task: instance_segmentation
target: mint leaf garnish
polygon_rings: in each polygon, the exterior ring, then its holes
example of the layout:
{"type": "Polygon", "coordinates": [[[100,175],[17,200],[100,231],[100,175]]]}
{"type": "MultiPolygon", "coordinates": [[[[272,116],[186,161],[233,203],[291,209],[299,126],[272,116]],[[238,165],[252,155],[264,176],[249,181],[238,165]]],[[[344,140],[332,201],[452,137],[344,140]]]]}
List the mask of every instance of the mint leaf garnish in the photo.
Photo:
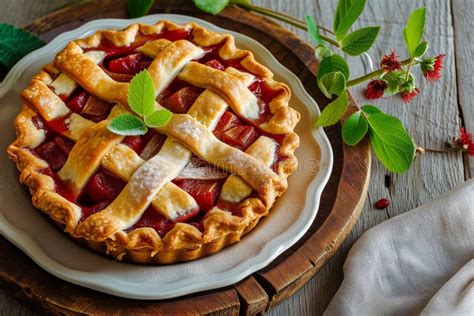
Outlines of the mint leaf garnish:
{"type": "Polygon", "coordinates": [[[341,119],[345,112],[347,108],[348,104],[348,96],[345,90],[338,98],[333,101],[323,110],[316,123],[316,126],[321,127],[329,126],[334,124],[341,119]]]}
{"type": "Polygon", "coordinates": [[[393,172],[399,172],[399,173],[407,171],[411,166],[415,153],[416,146],[401,122],[395,117],[382,113],[370,114],[367,119],[369,124],[369,136],[371,143],[373,149],[378,158],[387,169],[393,172]]]}
{"type": "Polygon", "coordinates": [[[154,110],[155,106],[155,95],[154,90],[153,81],[147,70],[143,70],[135,76],[133,78],[131,81],[128,93],[128,102],[131,109],[136,113],[141,116],[147,116],[151,114],[154,110]]]}
{"type": "Polygon", "coordinates": [[[162,127],[166,125],[172,117],[173,113],[166,109],[162,109],[154,112],[148,116],[145,117],[145,121],[147,126],[154,128],[155,127],[162,127]]]}
{"type": "Polygon", "coordinates": [[[127,135],[131,136],[140,135],[144,135],[148,129],[145,124],[140,118],[136,116],[131,114],[126,113],[118,116],[112,119],[107,128],[114,133],[120,135],[127,135]]]}
{"type": "Polygon", "coordinates": [[[346,79],[348,79],[350,75],[349,67],[347,62],[344,58],[337,54],[331,54],[333,55],[323,58],[319,66],[317,75],[318,79],[328,73],[339,71],[344,75],[346,79]]]}
{"type": "Polygon", "coordinates": [[[415,10],[411,14],[403,31],[403,35],[408,52],[411,57],[415,57],[415,52],[422,38],[424,30],[425,22],[425,18],[426,8],[420,8],[415,10]]]}
{"type": "Polygon", "coordinates": [[[367,105],[369,104],[361,106],[362,111],[368,114],[372,114],[383,113],[380,109],[372,105],[367,105]]]}
{"type": "Polygon", "coordinates": [[[347,54],[352,56],[356,56],[361,54],[367,51],[373,44],[380,31],[380,26],[374,27],[367,27],[359,29],[351,33],[344,37],[341,43],[342,47],[340,48],[347,54]]]}
{"type": "Polygon", "coordinates": [[[127,7],[128,17],[131,18],[136,18],[141,17],[147,15],[153,5],[154,1],[155,0],[128,0],[127,3],[127,7]]]}
{"type": "Polygon", "coordinates": [[[112,119],[108,126],[108,129],[113,132],[120,135],[142,135],[146,133],[149,127],[151,128],[162,127],[166,125],[172,117],[173,113],[166,109],[155,111],[155,94],[153,84],[153,80],[147,70],[143,70],[143,71],[134,76],[130,84],[128,92],[128,100],[130,108],[137,114],[143,117],[143,119],[130,113],[123,114],[112,119]]]}
{"type": "Polygon", "coordinates": [[[9,69],[24,56],[33,51],[45,45],[43,41],[32,34],[8,24],[0,23],[0,63],[9,69]]]}
{"type": "Polygon", "coordinates": [[[362,111],[357,111],[350,116],[344,124],[342,130],[342,136],[345,143],[349,145],[353,146],[359,143],[363,138],[366,134],[368,130],[368,125],[367,121],[365,117],[361,112],[362,111]]]}
{"type": "Polygon", "coordinates": [[[338,71],[337,72],[333,72],[325,74],[320,78],[319,78],[317,82],[318,86],[323,94],[328,98],[332,98],[333,93],[338,96],[342,94],[346,87],[346,79],[342,72],[338,71]]]}
{"type": "Polygon", "coordinates": [[[336,36],[336,40],[341,40],[346,35],[350,28],[362,13],[366,4],[366,0],[339,0],[335,16],[333,28],[336,36]]]}
{"type": "Polygon", "coordinates": [[[209,13],[215,15],[219,13],[221,11],[229,4],[229,0],[194,0],[195,5],[201,10],[207,13],[209,13]]]}

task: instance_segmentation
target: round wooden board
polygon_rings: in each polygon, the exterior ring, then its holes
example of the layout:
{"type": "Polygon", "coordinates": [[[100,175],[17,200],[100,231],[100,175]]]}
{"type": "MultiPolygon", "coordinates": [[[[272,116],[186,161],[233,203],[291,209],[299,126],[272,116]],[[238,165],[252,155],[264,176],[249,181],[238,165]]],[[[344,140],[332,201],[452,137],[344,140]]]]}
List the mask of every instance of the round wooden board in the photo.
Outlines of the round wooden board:
{"type": "MultiPolygon", "coordinates": [[[[351,230],[359,216],[366,196],[370,170],[370,150],[366,141],[355,147],[343,145],[339,125],[326,129],[334,152],[334,168],[329,182],[322,195],[319,212],[310,229],[300,241],[280,256],[270,265],[232,286],[169,300],[155,301],[141,301],[118,298],[68,283],[52,276],[40,268],[23,253],[4,239],[0,237],[0,283],[25,303],[34,308],[49,314],[80,314],[117,312],[124,314],[157,313],[176,314],[180,313],[221,314],[257,314],[267,310],[291,295],[305,284],[327,261],[336,251],[351,230]]],[[[313,54],[313,49],[294,34],[269,20],[236,7],[228,7],[217,17],[198,12],[188,0],[159,0],[150,13],[176,13],[195,16],[225,28],[237,31],[256,39],[270,50],[278,60],[297,75],[305,85],[306,89],[322,108],[329,103],[317,89],[314,75],[318,66],[313,54]]],[[[88,21],[103,18],[126,18],[126,0],[104,0],[79,5],[57,11],[35,21],[26,28],[48,41],[60,33],[75,28],[88,21]]],[[[353,102],[346,115],[355,110],[353,102]]]]}

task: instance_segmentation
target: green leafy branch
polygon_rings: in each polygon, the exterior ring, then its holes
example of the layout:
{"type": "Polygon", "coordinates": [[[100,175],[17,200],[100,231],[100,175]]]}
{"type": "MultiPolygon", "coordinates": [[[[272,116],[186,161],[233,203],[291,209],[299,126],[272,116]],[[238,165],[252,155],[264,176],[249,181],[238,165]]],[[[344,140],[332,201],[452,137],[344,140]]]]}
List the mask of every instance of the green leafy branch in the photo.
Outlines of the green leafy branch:
{"type": "Polygon", "coordinates": [[[155,94],[152,79],[147,70],[143,70],[132,78],[128,92],[128,102],[131,110],[138,115],[134,115],[129,113],[122,114],[112,119],[108,126],[108,129],[116,134],[132,136],[137,135],[143,135],[147,132],[149,127],[151,128],[162,127],[166,125],[172,117],[173,113],[166,109],[155,110],[155,94]]]}
{"type": "MultiPolygon", "coordinates": [[[[224,0],[194,0],[196,6],[207,13],[217,14],[229,4],[235,4],[248,10],[266,15],[307,31],[310,37],[315,42],[315,55],[320,61],[317,77],[317,84],[321,92],[331,101],[322,112],[315,123],[319,128],[333,125],[340,121],[346,112],[349,104],[348,88],[369,81],[366,91],[366,98],[373,99],[400,94],[404,102],[408,102],[419,92],[412,71],[413,67],[419,65],[427,81],[439,80],[440,74],[442,55],[422,59],[428,48],[428,42],[423,40],[426,9],[422,8],[413,11],[408,20],[403,32],[409,58],[399,61],[395,53],[384,56],[378,69],[356,78],[351,78],[349,65],[344,57],[332,50],[339,50],[349,56],[358,56],[365,53],[373,46],[380,31],[380,26],[364,27],[351,31],[353,26],[365,9],[366,0],[339,0],[334,18],[332,31],[317,25],[313,17],[307,14],[304,22],[290,16],[251,4],[249,0],[240,1],[224,0]],[[380,79],[370,81],[376,77],[380,79]],[[321,35],[320,30],[326,33],[321,35]]],[[[371,105],[365,105],[349,116],[343,124],[342,133],[343,139],[346,144],[354,146],[367,136],[376,155],[386,168],[395,172],[404,172],[409,169],[415,155],[416,145],[401,122],[395,117],[388,115],[371,105]]]]}

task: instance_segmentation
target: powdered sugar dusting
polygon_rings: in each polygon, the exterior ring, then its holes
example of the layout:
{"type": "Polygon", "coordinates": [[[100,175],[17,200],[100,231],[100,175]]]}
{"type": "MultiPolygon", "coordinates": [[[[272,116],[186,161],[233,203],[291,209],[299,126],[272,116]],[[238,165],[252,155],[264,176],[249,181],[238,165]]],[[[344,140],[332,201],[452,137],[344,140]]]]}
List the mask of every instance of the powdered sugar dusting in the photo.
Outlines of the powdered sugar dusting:
{"type": "Polygon", "coordinates": [[[145,162],[135,173],[134,173],[129,183],[129,188],[131,195],[138,201],[143,201],[143,199],[151,201],[164,184],[166,184],[169,180],[169,174],[172,169],[172,166],[158,155],[145,162]]]}
{"type": "Polygon", "coordinates": [[[181,134],[196,140],[199,136],[200,132],[199,128],[196,123],[190,120],[185,120],[180,122],[175,125],[175,129],[177,133],[181,134]]]}

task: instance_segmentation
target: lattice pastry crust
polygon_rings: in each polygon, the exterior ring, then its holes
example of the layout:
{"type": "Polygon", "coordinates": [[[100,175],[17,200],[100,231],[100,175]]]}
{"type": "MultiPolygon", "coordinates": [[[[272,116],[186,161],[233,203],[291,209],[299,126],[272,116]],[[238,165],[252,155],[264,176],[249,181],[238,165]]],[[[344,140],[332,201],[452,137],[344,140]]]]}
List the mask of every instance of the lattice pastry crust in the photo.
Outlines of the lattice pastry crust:
{"type": "MultiPolygon", "coordinates": [[[[256,225],[260,218],[267,215],[274,202],[287,188],[286,178],[298,167],[294,152],[300,140],[293,130],[299,119],[299,113],[289,107],[290,91],[286,85],[273,80],[271,71],[256,61],[252,52],[236,48],[232,35],[211,32],[197,24],[177,25],[166,20],[153,25],[134,24],[121,31],[102,30],[89,37],[72,41],[56,56],[55,60],[34,77],[22,94],[23,108],[14,122],[18,138],[8,147],[8,154],[21,172],[19,180],[30,188],[33,204],[62,226],[72,237],[86,242],[91,248],[121,260],[154,264],[191,260],[214,253],[226,246],[236,242],[256,225]],[[151,60],[147,68],[153,79],[156,96],[160,95],[176,78],[189,85],[200,88],[201,92],[186,113],[175,113],[166,127],[155,129],[155,133],[168,136],[157,153],[145,159],[124,143],[124,137],[106,130],[110,119],[129,110],[127,96],[129,83],[114,80],[103,64],[108,55],[104,47],[129,48],[132,53],[139,52],[151,60]],[[228,176],[220,182],[219,202],[202,215],[198,225],[185,222],[173,222],[190,211],[200,207],[192,195],[177,185],[175,179],[181,175],[195,155],[228,176]],[[85,216],[85,207],[76,201],[99,168],[126,183],[116,198],[104,208],[85,216]],[[232,111],[241,120],[259,132],[257,139],[244,151],[219,139],[213,132],[226,111],[232,111]],[[65,102],[79,86],[95,99],[95,103],[114,104],[106,118],[97,122],[71,110],[65,102]],[[66,161],[57,172],[51,171],[54,167],[38,154],[38,148],[50,138],[51,126],[54,133],[74,143],[66,161]],[[143,226],[136,227],[144,213],[150,209],[159,213],[173,227],[161,235],[155,228],[143,226]],[[273,92],[266,114],[262,116],[259,97],[246,88],[257,81],[273,92]],[[199,62],[212,47],[220,60],[233,64],[220,70],[199,62]],[[186,34],[186,39],[172,38],[177,34],[186,34]]],[[[162,107],[158,101],[155,108],[162,107]]]]}

